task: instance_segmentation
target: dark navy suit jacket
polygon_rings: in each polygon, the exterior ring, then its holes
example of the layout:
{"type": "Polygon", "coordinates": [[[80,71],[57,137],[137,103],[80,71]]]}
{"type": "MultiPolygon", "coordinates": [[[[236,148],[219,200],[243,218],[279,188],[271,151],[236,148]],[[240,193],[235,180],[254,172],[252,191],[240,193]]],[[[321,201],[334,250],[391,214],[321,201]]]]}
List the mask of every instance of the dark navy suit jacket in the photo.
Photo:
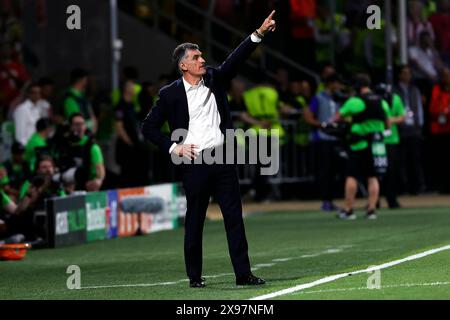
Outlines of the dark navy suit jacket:
{"type": "MultiPolygon", "coordinates": [[[[189,123],[189,115],[187,98],[182,78],[181,78],[162,88],[159,92],[157,101],[143,122],[141,130],[144,137],[158,146],[164,152],[168,152],[173,143],[180,143],[182,139],[179,141],[171,141],[169,137],[160,131],[163,124],[168,121],[170,133],[177,129],[188,129],[189,123]]],[[[249,57],[259,44],[252,41],[249,36],[238,46],[218,68],[206,67],[207,71],[203,76],[204,83],[214,93],[218,109],[221,118],[220,129],[225,135],[225,129],[233,129],[228,102],[226,87],[230,80],[236,76],[238,69],[249,57]]]]}

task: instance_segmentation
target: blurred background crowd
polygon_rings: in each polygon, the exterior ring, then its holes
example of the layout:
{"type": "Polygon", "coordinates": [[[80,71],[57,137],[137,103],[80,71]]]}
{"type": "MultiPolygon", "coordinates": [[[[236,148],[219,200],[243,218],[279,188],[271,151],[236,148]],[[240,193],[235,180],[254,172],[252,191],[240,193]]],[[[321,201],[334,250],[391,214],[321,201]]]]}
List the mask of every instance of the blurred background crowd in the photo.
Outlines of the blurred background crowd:
{"type": "MultiPolygon", "coordinates": [[[[398,15],[393,14],[393,28],[389,38],[393,48],[394,66],[393,91],[386,97],[386,40],[383,19],[379,30],[369,30],[366,25],[368,5],[379,4],[383,9],[383,1],[272,0],[169,1],[135,0],[118,2],[122,24],[131,19],[139,22],[139,29],[124,24],[123,30],[132,28],[137,38],[140,31],[151,29],[175,42],[188,41],[199,43],[204,48],[208,63],[220,62],[272,9],[276,9],[277,31],[264,39],[265,49],[258,50],[240,76],[230,84],[229,97],[236,128],[280,128],[282,145],[281,172],[275,177],[261,179],[249,165],[239,167],[243,196],[257,200],[304,199],[321,199],[323,210],[334,210],[333,198],[342,196],[347,143],[341,136],[327,134],[321,130],[322,123],[328,121],[352,93],[352,77],[361,71],[370,75],[374,90],[385,96],[392,108],[393,135],[385,142],[395,150],[392,163],[395,169],[385,190],[388,195],[434,192],[449,193],[450,186],[450,1],[407,0],[407,63],[401,63],[399,57],[398,15]],[[204,20],[215,22],[205,26],[204,20]]],[[[80,192],[139,186],[178,181],[177,172],[167,156],[142,139],[139,124],[151,109],[160,88],[179,77],[174,67],[160,71],[170,60],[171,52],[154,38],[138,44],[153,53],[150,57],[136,56],[126,51],[128,39],[122,34],[124,49],[116,88],[107,81],[112,75],[97,71],[104,57],[96,49],[97,38],[79,38],[72,44],[81,51],[66,49],[56,39],[42,36],[50,26],[52,1],[36,0],[30,8],[25,1],[0,0],[0,102],[1,148],[0,183],[2,219],[19,228],[32,238],[37,231],[31,227],[36,219],[36,212],[45,211],[45,198],[80,192]],[[53,50],[66,50],[64,57],[75,58],[62,64],[42,54],[53,50]],[[83,40],[94,46],[95,61],[83,53],[83,40]],[[39,38],[29,36],[30,25],[41,31],[39,38]],[[36,42],[49,44],[40,49],[36,42]]],[[[393,208],[401,205],[388,199],[388,205],[393,208]]],[[[397,1],[392,1],[392,12],[397,13],[397,1]]]]}

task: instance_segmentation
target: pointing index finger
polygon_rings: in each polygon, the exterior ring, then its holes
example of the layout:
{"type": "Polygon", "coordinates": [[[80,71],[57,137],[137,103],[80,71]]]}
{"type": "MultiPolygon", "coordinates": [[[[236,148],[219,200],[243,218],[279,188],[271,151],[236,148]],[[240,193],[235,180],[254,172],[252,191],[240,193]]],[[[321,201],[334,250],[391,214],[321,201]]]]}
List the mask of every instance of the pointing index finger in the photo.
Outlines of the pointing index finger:
{"type": "Polygon", "coordinates": [[[275,13],[275,10],[274,9],[268,17],[268,18],[270,21],[275,13]]]}

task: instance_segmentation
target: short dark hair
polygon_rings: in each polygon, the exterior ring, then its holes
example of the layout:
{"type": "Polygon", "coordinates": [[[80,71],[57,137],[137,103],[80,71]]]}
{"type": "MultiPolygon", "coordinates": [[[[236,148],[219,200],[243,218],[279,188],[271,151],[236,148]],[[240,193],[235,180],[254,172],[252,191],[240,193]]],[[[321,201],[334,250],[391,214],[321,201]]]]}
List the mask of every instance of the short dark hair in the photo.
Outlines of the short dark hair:
{"type": "Polygon", "coordinates": [[[86,77],[89,76],[89,72],[87,70],[80,68],[76,68],[72,70],[70,76],[70,83],[73,84],[86,77]]]}
{"type": "Polygon", "coordinates": [[[36,169],[38,168],[41,163],[45,161],[49,161],[51,162],[53,166],[55,166],[55,162],[53,157],[47,154],[42,154],[44,155],[39,155],[36,161],[36,169]]]}
{"type": "Polygon", "coordinates": [[[331,74],[323,79],[323,81],[326,85],[327,84],[335,82],[339,82],[342,83],[343,81],[342,77],[337,73],[335,72],[331,74]]]}
{"type": "Polygon", "coordinates": [[[32,88],[39,87],[39,88],[41,87],[39,83],[37,82],[33,82],[29,84],[26,91],[28,95],[31,92],[32,88]]]}
{"type": "Polygon", "coordinates": [[[18,143],[17,141],[12,144],[11,149],[12,154],[20,154],[24,153],[25,150],[23,145],[19,142],[18,143]]]}
{"type": "Polygon", "coordinates": [[[53,85],[54,85],[54,81],[49,77],[44,77],[40,78],[38,82],[40,86],[53,85]]]}
{"type": "Polygon", "coordinates": [[[73,121],[74,118],[77,117],[82,117],[84,120],[84,118],[83,114],[82,114],[78,112],[71,114],[69,118],[69,124],[71,125],[73,121]]]}
{"type": "Polygon", "coordinates": [[[355,88],[356,89],[358,90],[364,87],[370,87],[371,85],[371,80],[369,75],[365,73],[358,73],[360,74],[356,74],[353,80],[353,84],[355,88]]]}
{"type": "Polygon", "coordinates": [[[172,55],[172,61],[174,65],[179,71],[181,74],[182,72],[179,67],[180,62],[185,58],[187,50],[199,50],[199,46],[197,44],[189,43],[182,43],[175,48],[172,55]]]}
{"type": "Polygon", "coordinates": [[[429,36],[430,37],[431,35],[429,31],[425,30],[421,31],[419,34],[419,38],[420,40],[424,38],[425,37],[429,36]]]}
{"type": "Polygon", "coordinates": [[[45,130],[51,126],[52,124],[50,119],[48,118],[42,118],[38,120],[36,124],[36,130],[37,132],[41,132],[45,130]]]}
{"type": "Polygon", "coordinates": [[[139,76],[139,72],[137,68],[133,66],[125,66],[122,71],[123,75],[126,79],[133,80],[138,80],[139,76]]]}

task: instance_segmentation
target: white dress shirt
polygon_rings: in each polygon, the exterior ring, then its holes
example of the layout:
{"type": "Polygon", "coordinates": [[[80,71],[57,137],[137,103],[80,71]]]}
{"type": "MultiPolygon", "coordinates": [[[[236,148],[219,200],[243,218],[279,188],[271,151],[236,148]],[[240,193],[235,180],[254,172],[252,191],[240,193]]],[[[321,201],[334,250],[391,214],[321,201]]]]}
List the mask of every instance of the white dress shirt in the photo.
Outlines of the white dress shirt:
{"type": "MultiPolygon", "coordinates": [[[[224,143],[224,136],[219,127],[221,120],[215,97],[210,88],[206,87],[202,78],[197,85],[190,85],[183,77],[183,82],[187,97],[189,117],[188,132],[184,144],[193,144],[198,146],[195,151],[199,152],[205,149],[219,146],[224,143]]],[[[251,40],[258,43],[262,40],[253,34],[251,36],[251,40]]],[[[173,143],[168,152],[171,153],[177,144],[173,143]]]]}
{"type": "Polygon", "coordinates": [[[29,99],[27,99],[17,107],[13,114],[13,117],[15,129],[15,137],[16,141],[20,142],[24,147],[30,138],[36,131],[36,124],[39,119],[45,116],[48,111],[45,104],[43,100],[34,103],[29,99]]]}

